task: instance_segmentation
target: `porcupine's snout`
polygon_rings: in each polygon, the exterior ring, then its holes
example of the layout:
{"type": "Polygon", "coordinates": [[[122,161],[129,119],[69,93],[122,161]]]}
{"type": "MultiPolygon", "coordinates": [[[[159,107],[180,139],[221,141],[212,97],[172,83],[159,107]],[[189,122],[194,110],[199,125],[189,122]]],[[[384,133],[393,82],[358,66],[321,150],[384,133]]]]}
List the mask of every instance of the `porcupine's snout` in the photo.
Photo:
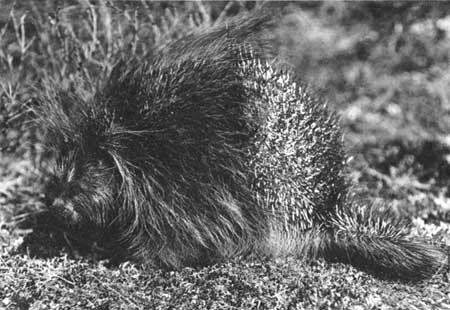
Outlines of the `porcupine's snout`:
{"type": "Polygon", "coordinates": [[[75,205],[72,199],[74,193],[69,190],[60,182],[56,176],[52,176],[45,186],[45,203],[48,208],[51,212],[53,214],[64,221],[64,223],[69,224],[75,224],[80,222],[80,213],[76,210],[75,205]]]}
{"type": "Polygon", "coordinates": [[[59,215],[64,219],[70,224],[74,224],[79,222],[80,220],[80,216],[78,212],[76,211],[74,206],[72,202],[70,201],[65,201],[64,199],[60,198],[55,198],[51,203],[50,207],[55,213],[59,215]]]}

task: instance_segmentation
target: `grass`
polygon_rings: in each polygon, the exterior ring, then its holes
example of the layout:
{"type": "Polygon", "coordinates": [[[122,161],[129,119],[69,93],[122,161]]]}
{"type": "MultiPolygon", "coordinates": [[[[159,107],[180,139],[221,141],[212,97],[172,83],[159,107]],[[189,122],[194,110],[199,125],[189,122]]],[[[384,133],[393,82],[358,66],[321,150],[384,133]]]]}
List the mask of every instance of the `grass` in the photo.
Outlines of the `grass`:
{"type": "MultiPolygon", "coordinates": [[[[42,170],[47,169],[49,155],[42,150],[40,128],[31,122],[33,105],[38,104],[47,83],[57,83],[60,87],[89,95],[106,77],[118,58],[131,54],[142,57],[154,49],[199,27],[209,27],[255,5],[250,2],[158,2],[64,1],[20,1],[0,0],[0,231],[0,309],[250,309],[450,309],[450,283],[447,270],[422,283],[403,283],[377,278],[345,265],[320,262],[308,264],[298,261],[236,261],[221,265],[176,271],[144,270],[130,262],[111,268],[106,262],[73,250],[62,233],[41,234],[38,229],[31,233],[42,209],[42,170]],[[56,240],[63,245],[60,249],[48,246],[56,240]]],[[[450,74],[449,66],[450,36],[450,5],[443,3],[400,2],[394,3],[315,2],[311,3],[278,4],[284,7],[284,18],[274,34],[278,53],[292,64],[299,77],[313,85],[341,115],[349,154],[349,174],[359,195],[376,201],[383,200],[392,213],[410,222],[412,235],[424,237],[448,250],[450,239],[450,74]]]]}
{"type": "Polygon", "coordinates": [[[116,269],[107,268],[100,263],[92,263],[60,257],[49,259],[44,261],[22,256],[10,261],[5,272],[6,284],[1,287],[4,291],[3,304],[16,304],[16,308],[47,309],[223,309],[424,309],[446,309],[450,307],[448,286],[441,275],[423,284],[413,285],[378,280],[349,266],[318,263],[313,265],[299,265],[296,261],[280,262],[235,262],[198,269],[187,268],[180,271],[164,272],[160,270],[148,270],[144,272],[127,263],[116,269]],[[12,282],[21,284],[12,286],[12,282]]]}

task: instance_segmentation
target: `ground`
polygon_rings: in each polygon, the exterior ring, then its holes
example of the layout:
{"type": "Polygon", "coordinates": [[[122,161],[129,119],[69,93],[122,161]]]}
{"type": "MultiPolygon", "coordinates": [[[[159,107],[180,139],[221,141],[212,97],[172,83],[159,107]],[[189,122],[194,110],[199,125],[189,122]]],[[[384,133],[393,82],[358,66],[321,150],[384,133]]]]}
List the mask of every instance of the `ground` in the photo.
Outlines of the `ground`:
{"type": "MultiPolygon", "coordinates": [[[[43,235],[36,226],[39,216],[44,207],[42,196],[42,171],[46,169],[48,155],[41,148],[39,127],[30,121],[36,99],[49,80],[65,88],[88,92],[110,72],[114,59],[131,53],[139,56],[154,47],[181,36],[195,28],[225,21],[230,16],[253,7],[254,3],[242,1],[170,3],[87,1],[19,1],[0,0],[0,242],[0,309],[414,309],[450,309],[450,283],[448,271],[444,269],[430,279],[417,283],[404,283],[371,275],[347,265],[321,262],[307,263],[293,259],[278,261],[236,261],[208,267],[175,271],[144,269],[130,262],[115,267],[93,256],[73,251],[69,241],[60,249],[45,246],[56,239],[64,243],[65,234],[43,235]]],[[[277,3],[283,18],[272,39],[278,42],[278,54],[292,66],[299,77],[312,85],[340,115],[349,157],[349,176],[358,195],[378,204],[411,225],[411,236],[424,238],[448,251],[450,244],[450,31],[450,4],[442,2],[376,2],[277,3]]]]}

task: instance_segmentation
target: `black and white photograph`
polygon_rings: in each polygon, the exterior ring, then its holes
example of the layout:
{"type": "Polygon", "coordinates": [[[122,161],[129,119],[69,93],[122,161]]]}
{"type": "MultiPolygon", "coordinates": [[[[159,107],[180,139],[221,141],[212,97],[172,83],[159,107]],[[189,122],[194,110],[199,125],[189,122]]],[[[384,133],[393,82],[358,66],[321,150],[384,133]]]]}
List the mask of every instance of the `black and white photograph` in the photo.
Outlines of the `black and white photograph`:
{"type": "Polygon", "coordinates": [[[0,0],[0,310],[79,309],[113,310],[120,309],[342,309],[347,310],[450,309],[450,1],[248,1],[56,0],[0,0]]]}

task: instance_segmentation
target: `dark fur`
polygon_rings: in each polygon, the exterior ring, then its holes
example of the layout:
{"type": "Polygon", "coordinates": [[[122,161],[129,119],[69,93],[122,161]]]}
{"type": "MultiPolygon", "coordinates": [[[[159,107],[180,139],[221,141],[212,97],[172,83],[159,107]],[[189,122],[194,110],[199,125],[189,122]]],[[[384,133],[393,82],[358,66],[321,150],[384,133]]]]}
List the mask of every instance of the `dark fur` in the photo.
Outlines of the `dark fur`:
{"type": "Polygon", "coordinates": [[[261,17],[215,29],[177,41],[164,48],[160,53],[143,63],[132,61],[118,63],[106,86],[90,99],[55,94],[48,96],[41,112],[47,129],[47,142],[57,153],[57,164],[47,192],[51,199],[53,212],[62,214],[69,224],[84,227],[93,227],[115,239],[114,247],[130,257],[154,264],[175,267],[213,263],[238,255],[280,256],[293,255],[308,258],[322,256],[330,260],[344,261],[369,269],[393,273],[398,277],[409,279],[430,276],[446,263],[447,257],[437,249],[420,241],[406,241],[404,230],[395,226],[388,218],[375,216],[371,208],[357,206],[348,199],[344,170],[345,160],[337,117],[295,80],[292,73],[264,60],[264,45],[257,35],[268,21],[261,17]]]}

